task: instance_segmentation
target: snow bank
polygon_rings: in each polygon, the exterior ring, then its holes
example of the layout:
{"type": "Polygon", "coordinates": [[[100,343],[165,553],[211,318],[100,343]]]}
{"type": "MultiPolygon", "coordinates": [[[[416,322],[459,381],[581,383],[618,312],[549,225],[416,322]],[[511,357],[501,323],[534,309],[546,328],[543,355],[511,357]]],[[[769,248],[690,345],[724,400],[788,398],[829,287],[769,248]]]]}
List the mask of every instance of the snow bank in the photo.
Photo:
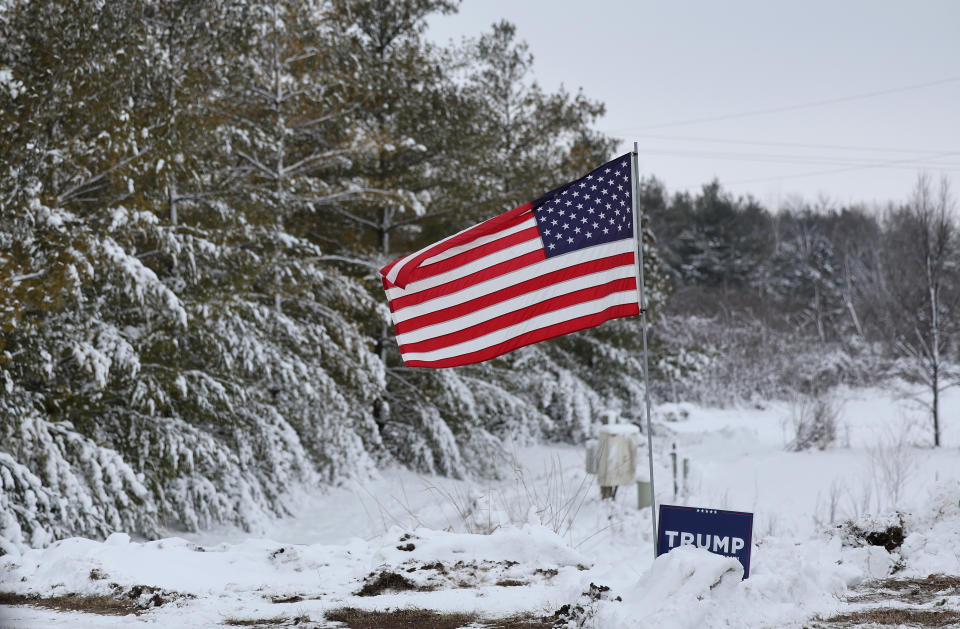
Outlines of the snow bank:
{"type": "Polygon", "coordinates": [[[621,594],[622,601],[606,600],[599,604],[597,618],[598,627],[704,629],[737,626],[767,626],[798,621],[816,614],[829,613],[837,607],[837,596],[866,579],[886,576],[895,558],[878,547],[849,548],[843,546],[838,535],[828,539],[800,541],[789,538],[765,538],[761,548],[754,550],[750,578],[742,581],[743,569],[736,559],[712,554],[705,550],[691,546],[681,546],[658,558],[647,572],[631,587],[621,594]]]}
{"type": "Polygon", "coordinates": [[[906,527],[906,537],[900,551],[906,567],[902,575],[925,577],[931,574],[957,574],[960,570],[960,482],[940,483],[933,488],[930,509],[909,518],[906,527]]]}

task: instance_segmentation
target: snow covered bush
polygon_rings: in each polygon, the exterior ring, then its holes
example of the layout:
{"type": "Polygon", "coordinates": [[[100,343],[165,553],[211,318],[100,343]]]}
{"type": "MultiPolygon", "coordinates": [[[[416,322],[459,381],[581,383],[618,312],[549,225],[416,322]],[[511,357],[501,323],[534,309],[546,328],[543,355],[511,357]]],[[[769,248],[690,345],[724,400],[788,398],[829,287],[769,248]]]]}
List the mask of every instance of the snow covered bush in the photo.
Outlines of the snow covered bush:
{"type": "Polygon", "coordinates": [[[797,395],[791,406],[791,413],[787,423],[790,438],[786,449],[797,452],[815,448],[822,451],[833,444],[838,435],[840,411],[841,407],[836,400],[827,394],[820,394],[811,396],[797,395]]]}

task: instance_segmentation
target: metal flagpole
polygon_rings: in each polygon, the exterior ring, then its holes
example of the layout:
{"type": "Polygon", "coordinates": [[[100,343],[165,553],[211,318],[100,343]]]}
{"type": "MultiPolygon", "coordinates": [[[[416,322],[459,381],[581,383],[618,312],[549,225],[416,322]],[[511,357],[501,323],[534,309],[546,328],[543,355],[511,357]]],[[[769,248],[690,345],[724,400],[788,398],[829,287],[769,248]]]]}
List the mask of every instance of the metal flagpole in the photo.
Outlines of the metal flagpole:
{"type": "Polygon", "coordinates": [[[642,225],[639,209],[639,184],[638,143],[634,141],[634,147],[631,156],[631,171],[633,184],[632,199],[633,227],[637,258],[636,270],[642,330],[643,356],[643,370],[645,390],[646,424],[647,430],[651,514],[653,550],[655,560],[657,556],[657,517],[654,484],[654,470],[652,444],[651,411],[651,405],[649,389],[649,364],[648,359],[646,306],[643,263],[642,225]]]}

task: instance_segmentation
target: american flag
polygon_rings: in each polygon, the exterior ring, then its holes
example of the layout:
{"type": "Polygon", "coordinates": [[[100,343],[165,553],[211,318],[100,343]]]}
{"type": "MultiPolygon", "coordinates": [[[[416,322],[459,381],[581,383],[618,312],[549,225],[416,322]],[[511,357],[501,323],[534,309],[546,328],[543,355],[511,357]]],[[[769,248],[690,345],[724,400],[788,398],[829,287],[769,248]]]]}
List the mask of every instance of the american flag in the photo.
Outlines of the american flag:
{"type": "Polygon", "coordinates": [[[401,355],[406,366],[441,368],[482,362],[529,344],[598,325],[609,319],[639,315],[635,240],[632,209],[633,178],[629,153],[607,163],[582,178],[566,184],[533,201],[449,237],[391,263],[381,270],[401,355]]]}

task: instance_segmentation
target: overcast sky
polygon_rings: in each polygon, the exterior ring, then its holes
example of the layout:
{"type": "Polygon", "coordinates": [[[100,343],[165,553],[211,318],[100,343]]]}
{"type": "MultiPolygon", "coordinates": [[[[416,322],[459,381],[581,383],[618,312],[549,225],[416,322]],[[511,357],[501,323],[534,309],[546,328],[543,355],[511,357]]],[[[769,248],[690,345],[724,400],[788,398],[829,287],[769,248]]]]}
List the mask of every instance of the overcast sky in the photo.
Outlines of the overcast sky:
{"type": "Polygon", "coordinates": [[[735,194],[750,194],[774,208],[799,195],[812,201],[825,197],[835,204],[906,199],[920,170],[950,177],[955,195],[960,195],[960,0],[807,0],[800,2],[765,0],[683,1],[569,0],[464,0],[458,15],[435,18],[431,23],[431,36],[440,41],[478,35],[502,17],[514,23],[534,54],[536,79],[547,89],[582,87],[587,96],[605,103],[608,111],[599,129],[624,140],[623,151],[639,141],[641,172],[663,179],[670,191],[695,190],[714,177],[735,194]]]}

